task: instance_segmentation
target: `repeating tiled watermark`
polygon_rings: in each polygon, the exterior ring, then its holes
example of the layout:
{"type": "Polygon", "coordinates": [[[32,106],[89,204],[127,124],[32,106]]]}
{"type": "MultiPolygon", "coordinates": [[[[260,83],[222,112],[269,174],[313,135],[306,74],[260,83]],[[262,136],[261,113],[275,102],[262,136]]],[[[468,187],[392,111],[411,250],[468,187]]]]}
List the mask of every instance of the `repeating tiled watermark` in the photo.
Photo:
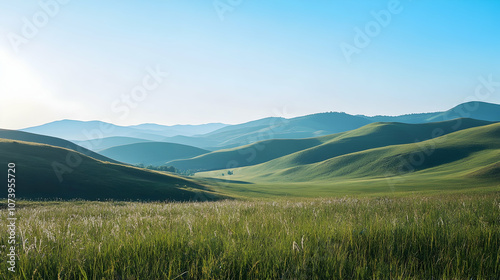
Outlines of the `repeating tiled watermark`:
{"type": "Polygon", "coordinates": [[[352,42],[342,42],[339,46],[345,59],[346,59],[347,63],[351,63],[353,55],[358,55],[371,44],[372,40],[380,35],[384,29],[388,27],[392,22],[394,16],[399,14],[405,9],[399,0],[392,0],[387,3],[386,8],[378,11],[371,11],[370,14],[372,19],[366,23],[363,27],[354,27],[354,36],[352,42]]]}
{"type": "Polygon", "coordinates": [[[41,30],[47,26],[53,18],[55,18],[60,12],[63,6],[69,3],[72,0],[42,0],[38,2],[39,9],[29,17],[21,17],[22,26],[18,32],[8,32],[7,37],[15,53],[19,53],[22,47],[38,36],[41,30]]]}
{"type": "Polygon", "coordinates": [[[212,3],[215,11],[220,21],[224,21],[227,15],[235,11],[235,9],[239,6],[243,4],[244,0],[214,0],[212,3]]]}

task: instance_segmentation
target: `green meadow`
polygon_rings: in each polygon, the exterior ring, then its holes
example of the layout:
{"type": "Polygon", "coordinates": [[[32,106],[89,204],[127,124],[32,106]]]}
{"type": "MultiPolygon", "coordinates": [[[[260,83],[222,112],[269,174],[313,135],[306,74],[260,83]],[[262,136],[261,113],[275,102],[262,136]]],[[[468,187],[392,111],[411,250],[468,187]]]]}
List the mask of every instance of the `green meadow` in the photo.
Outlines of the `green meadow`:
{"type": "MultiPolygon", "coordinates": [[[[500,191],[459,194],[398,196],[310,198],[278,198],[263,200],[230,200],[215,202],[169,203],[63,201],[39,202],[25,201],[18,203],[17,270],[14,274],[7,273],[6,260],[7,234],[2,230],[0,237],[1,258],[0,279],[495,279],[500,273],[500,191]]],[[[5,219],[8,211],[1,209],[1,218],[5,219]]]]}

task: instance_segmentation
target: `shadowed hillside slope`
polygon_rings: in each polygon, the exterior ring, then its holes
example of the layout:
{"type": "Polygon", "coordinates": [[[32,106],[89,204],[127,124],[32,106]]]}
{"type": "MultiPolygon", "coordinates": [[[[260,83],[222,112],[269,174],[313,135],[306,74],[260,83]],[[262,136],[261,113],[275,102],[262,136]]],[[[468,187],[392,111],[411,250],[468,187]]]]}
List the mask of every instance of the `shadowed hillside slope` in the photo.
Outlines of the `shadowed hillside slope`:
{"type": "Polygon", "coordinates": [[[491,122],[469,119],[458,119],[456,120],[432,123],[418,124],[390,123],[374,123],[355,130],[343,133],[327,142],[323,144],[279,158],[275,160],[265,163],[262,167],[263,169],[272,170],[319,162],[338,156],[369,149],[393,145],[420,142],[454,132],[469,128],[491,124],[491,122]]]}
{"type": "Polygon", "coordinates": [[[451,121],[423,124],[381,123],[370,124],[356,130],[314,138],[291,140],[273,140],[263,141],[237,148],[216,151],[190,159],[172,161],[167,164],[180,169],[187,169],[205,171],[256,165],[267,161],[261,168],[268,170],[274,170],[322,161],[336,156],[378,147],[423,141],[459,130],[490,124],[490,122],[468,119],[459,119],[451,121]]]}
{"type": "Polygon", "coordinates": [[[103,162],[71,150],[48,145],[19,141],[0,139],[0,153],[1,165],[5,167],[1,169],[0,174],[3,178],[7,178],[7,164],[11,162],[16,164],[15,180],[16,186],[16,198],[45,199],[61,198],[66,199],[80,198],[93,200],[98,199],[141,200],[174,200],[178,201],[216,199],[220,197],[198,182],[174,175],[146,170],[122,165],[103,162]]]}
{"type": "Polygon", "coordinates": [[[279,139],[262,141],[240,147],[221,150],[201,155],[193,158],[180,160],[174,160],[167,163],[167,164],[182,170],[190,170],[205,171],[246,166],[258,164],[296,152],[322,143],[322,137],[317,138],[297,139],[279,139]]]}
{"type": "Polygon", "coordinates": [[[6,139],[23,141],[50,145],[63,148],[67,148],[72,150],[77,151],[91,157],[99,160],[112,162],[117,163],[119,162],[92,151],[69,141],[62,139],[54,137],[25,132],[21,131],[13,130],[0,129],[0,138],[6,139]]]}

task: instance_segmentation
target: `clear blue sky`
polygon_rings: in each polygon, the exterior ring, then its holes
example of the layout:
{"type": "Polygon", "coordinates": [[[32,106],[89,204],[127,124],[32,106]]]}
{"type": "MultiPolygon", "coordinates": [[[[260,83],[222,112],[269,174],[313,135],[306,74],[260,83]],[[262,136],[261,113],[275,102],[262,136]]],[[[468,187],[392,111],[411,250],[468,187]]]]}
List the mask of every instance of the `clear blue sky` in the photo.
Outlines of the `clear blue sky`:
{"type": "Polygon", "coordinates": [[[473,96],[481,76],[500,82],[500,1],[401,0],[394,4],[390,1],[319,0],[315,1],[282,0],[278,1],[251,0],[191,1],[182,0],[146,1],[117,1],[73,0],[64,5],[50,0],[40,1],[49,4],[44,8],[36,1],[0,0],[0,128],[22,128],[61,119],[100,120],[126,125],[150,122],[164,124],[197,124],[211,122],[237,123],[269,116],[290,117],[325,111],[342,111],[353,114],[386,115],[444,110],[468,100],[478,100],[500,104],[500,86],[489,95],[473,96]],[[355,47],[356,28],[371,30],[370,43],[357,49],[348,62],[341,46],[348,44],[355,47]],[[142,86],[144,78],[150,90],[138,98],[124,101],[136,86],[142,86]],[[147,67],[169,73],[157,86],[148,76],[147,67]],[[392,17],[377,29],[373,26],[374,14],[386,10],[392,17]],[[40,26],[34,32],[25,26],[36,23],[40,26]],[[397,12],[387,8],[392,5],[397,5],[397,12]],[[213,6],[216,1],[223,10],[218,10],[213,6]]]}

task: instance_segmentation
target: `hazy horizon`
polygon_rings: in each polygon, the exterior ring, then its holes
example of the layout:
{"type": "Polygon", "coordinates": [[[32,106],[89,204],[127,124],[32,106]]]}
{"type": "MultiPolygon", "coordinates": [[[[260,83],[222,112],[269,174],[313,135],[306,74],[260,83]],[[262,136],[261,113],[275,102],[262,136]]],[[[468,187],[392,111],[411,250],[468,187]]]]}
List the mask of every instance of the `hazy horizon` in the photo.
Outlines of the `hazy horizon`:
{"type": "MultiPolygon", "coordinates": [[[[187,123],[167,124],[160,122],[151,122],[135,123],[124,125],[122,125],[110,122],[109,123],[120,126],[125,126],[123,127],[150,124],[169,126],[186,125],[195,125],[216,124],[235,125],[253,121],[257,120],[259,119],[252,119],[238,123],[216,122],[209,122],[203,123],[205,122],[195,123],[187,123]]],[[[361,115],[369,117],[382,116],[402,116],[400,115],[381,115],[383,114],[370,115],[359,113],[361,114],[353,114],[348,112],[338,111],[327,111],[323,112],[318,112],[304,115],[292,116],[266,116],[262,118],[277,117],[292,118],[304,116],[313,114],[328,113],[332,112],[335,113],[344,113],[349,114],[354,116],[361,115]]],[[[103,120],[95,119],[80,120],[78,119],[58,119],[52,121],[40,123],[40,124],[27,127],[13,128],[14,129],[23,129],[37,126],[59,121],[77,121],[86,122],[99,121],[103,122],[103,120]]],[[[421,114],[432,113],[443,111],[446,111],[454,107],[464,103],[460,103],[443,110],[428,112],[409,112],[401,115],[421,114]]],[[[493,104],[500,105],[500,103],[490,103],[493,104]]]]}
{"type": "Polygon", "coordinates": [[[25,128],[63,119],[86,120],[99,120],[120,125],[135,125],[143,123],[156,123],[165,125],[215,123],[236,124],[266,117],[293,117],[322,112],[335,111],[373,116],[443,111],[467,101],[475,100],[499,104],[498,84],[500,79],[497,27],[500,22],[497,13],[500,9],[500,2],[486,1],[479,3],[464,1],[321,1],[314,4],[295,1],[272,3],[257,1],[209,1],[193,3],[179,0],[142,3],[127,1],[101,3],[96,1],[0,1],[0,90],[3,99],[0,105],[0,127],[15,129],[25,128]]]}

